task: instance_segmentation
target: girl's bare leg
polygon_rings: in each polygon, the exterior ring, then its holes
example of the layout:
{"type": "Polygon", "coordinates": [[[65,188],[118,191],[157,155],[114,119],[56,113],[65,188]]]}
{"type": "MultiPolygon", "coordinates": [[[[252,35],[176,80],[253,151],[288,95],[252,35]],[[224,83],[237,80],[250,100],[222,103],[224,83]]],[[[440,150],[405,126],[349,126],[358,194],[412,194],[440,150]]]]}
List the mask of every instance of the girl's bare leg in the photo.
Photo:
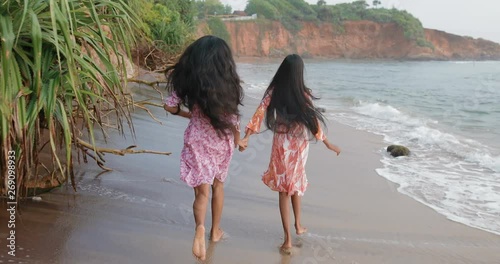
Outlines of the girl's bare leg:
{"type": "Polygon", "coordinates": [[[209,193],[209,189],[210,189],[208,184],[203,184],[194,188],[195,195],[195,199],[193,205],[193,212],[196,224],[195,235],[193,242],[192,252],[195,257],[200,260],[206,260],[205,230],[204,224],[208,202],[209,193]]]}
{"type": "Polygon", "coordinates": [[[303,233],[307,232],[307,228],[303,227],[301,224],[301,197],[296,193],[291,197],[292,203],[292,204],[295,220],[295,224],[296,234],[299,235],[303,234],[303,233]]]}
{"type": "Polygon", "coordinates": [[[212,199],[211,203],[212,213],[212,226],[210,234],[210,240],[214,242],[218,242],[223,236],[223,231],[220,227],[220,224],[223,207],[224,199],[224,184],[217,179],[215,179],[212,188],[212,199]]]}
{"type": "Polygon", "coordinates": [[[284,233],[284,242],[281,248],[283,252],[288,253],[289,253],[290,248],[292,247],[290,229],[289,224],[289,216],[290,212],[289,207],[289,199],[288,194],[284,192],[280,192],[279,195],[279,203],[280,211],[282,222],[284,233]]]}

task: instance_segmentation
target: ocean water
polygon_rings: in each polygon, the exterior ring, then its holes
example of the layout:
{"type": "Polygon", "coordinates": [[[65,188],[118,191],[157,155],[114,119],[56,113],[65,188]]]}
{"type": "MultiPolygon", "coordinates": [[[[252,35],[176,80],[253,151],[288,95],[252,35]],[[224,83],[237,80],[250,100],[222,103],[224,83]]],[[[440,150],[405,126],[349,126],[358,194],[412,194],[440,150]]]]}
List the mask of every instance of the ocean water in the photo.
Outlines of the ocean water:
{"type": "MultiPolygon", "coordinates": [[[[430,207],[454,221],[500,235],[500,62],[372,62],[306,61],[306,83],[320,99],[316,104],[326,108],[328,118],[356,128],[380,135],[386,144],[401,144],[409,147],[412,153],[409,157],[391,158],[383,149],[379,150],[383,166],[376,170],[379,175],[399,185],[398,191],[430,207]]],[[[238,70],[245,83],[247,97],[260,99],[264,91],[279,65],[279,61],[239,63],[238,70]]],[[[345,147],[349,144],[340,142],[345,147]]]]}

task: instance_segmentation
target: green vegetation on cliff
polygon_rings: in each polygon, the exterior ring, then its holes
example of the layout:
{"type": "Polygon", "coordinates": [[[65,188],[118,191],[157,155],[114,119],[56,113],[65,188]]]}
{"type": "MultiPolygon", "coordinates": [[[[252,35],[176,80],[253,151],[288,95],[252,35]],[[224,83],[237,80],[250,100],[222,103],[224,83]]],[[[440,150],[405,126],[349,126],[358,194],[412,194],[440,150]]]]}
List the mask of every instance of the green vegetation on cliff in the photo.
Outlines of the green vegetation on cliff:
{"type": "Polygon", "coordinates": [[[197,22],[204,21],[207,23],[210,32],[206,33],[217,36],[229,41],[230,37],[225,25],[218,16],[231,14],[232,10],[231,6],[222,4],[219,0],[142,0],[129,0],[130,3],[144,22],[145,33],[148,38],[153,41],[155,47],[169,54],[176,54],[181,52],[195,37],[195,26],[197,22]]]}
{"type": "Polygon", "coordinates": [[[194,40],[196,25],[199,22],[206,22],[209,28],[208,34],[212,34],[229,41],[230,38],[225,25],[218,16],[231,14],[232,10],[231,6],[222,4],[220,0],[129,0],[130,4],[144,22],[144,31],[147,38],[153,41],[155,47],[170,54],[176,54],[181,52],[188,44],[194,40]]]}
{"type": "MultiPolygon", "coordinates": [[[[320,1],[315,5],[311,5],[303,0],[249,0],[245,11],[249,14],[257,14],[262,17],[272,20],[279,21],[290,31],[295,32],[301,29],[301,21],[327,22],[342,26],[342,22],[346,21],[367,20],[382,23],[394,23],[403,29],[405,37],[416,42],[419,46],[432,46],[426,40],[422,24],[419,20],[409,13],[403,10],[380,8],[370,8],[366,1],[362,0],[349,3],[343,3],[335,5],[327,5],[325,1],[320,1]]],[[[381,3],[377,0],[377,5],[381,3]]]]}
{"type": "Polygon", "coordinates": [[[206,22],[207,26],[204,33],[212,35],[219,37],[223,39],[228,43],[230,43],[230,35],[225,24],[220,17],[222,15],[229,15],[232,13],[232,9],[230,5],[224,5],[218,0],[207,0],[203,1],[197,0],[199,1],[194,1],[194,3],[198,19],[200,23],[206,22]]]}
{"type": "Polygon", "coordinates": [[[144,31],[147,37],[152,40],[157,48],[171,54],[175,54],[181,52],[185,45],[192,40],[194,29],[194,18],[197,14],[194,1],[178,0],[132,0],[131,3],[138,14],[144,22],[144,31]]]}
{"type": "Polygon", "coordinates": [[[229,44],[230,44],[230,35],[225,24],[224,23],[220,18],[214,17],[212,17],[207,20],[207,24],[210,31],[210,34],[219,37],[223,39],[229,44]]]}
{"type": "Polygon", "coordinates": [[[194,2],[198,19],[202,19],[206,18],[210,16],[223,15],[227,15],[232,13],[232,7],[229,5],[224,5],[219,1],[221,0],[207,0],[203,1],[199,0],[195,1],[188,1],[184,0],[184,2],[194,2]]]}

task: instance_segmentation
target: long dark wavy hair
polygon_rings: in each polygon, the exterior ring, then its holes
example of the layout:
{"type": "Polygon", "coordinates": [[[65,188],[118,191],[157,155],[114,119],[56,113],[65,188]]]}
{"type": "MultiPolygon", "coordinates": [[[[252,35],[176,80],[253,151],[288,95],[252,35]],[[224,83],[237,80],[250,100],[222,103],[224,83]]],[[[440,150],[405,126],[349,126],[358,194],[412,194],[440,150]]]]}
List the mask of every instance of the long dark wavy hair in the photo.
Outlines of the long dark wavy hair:
{"type": "Polygon", "coordinates": [[[236,71],[236,66],[232,54],[231,49],[223,39],[213,36],[205,36],[200,38],[187,47],[177,63],[166,70],[167,83],[167,89],[171,92],[175,91],[181,102],[185,106],[191,111],[195,105],[199,107],[205,116],[209,118],[212,126],[218,131],[227,134],[228,130],[232,125],[229,120],[228,116],[233,115],[239,115],[239,111],[238,106],[242,104],[243,96],[243,90],[240,84],[240,79],[236,71]]]}
{"type": "Polygon", "coordinates": [[[324,118],[322,114],[317,110],[313,104],[312,100],[317,98],[313,96],[310,89],[304,84],[304,63],[301,57],[296,54],[289,55],[284,59],[266,91],[265,96],[271,93],[271,99],[266,114],[266,127],[276,133],[288,133],[298,125],[304,125],[314,136],[318,131],[321,125],[325,125],[324,118]]]}

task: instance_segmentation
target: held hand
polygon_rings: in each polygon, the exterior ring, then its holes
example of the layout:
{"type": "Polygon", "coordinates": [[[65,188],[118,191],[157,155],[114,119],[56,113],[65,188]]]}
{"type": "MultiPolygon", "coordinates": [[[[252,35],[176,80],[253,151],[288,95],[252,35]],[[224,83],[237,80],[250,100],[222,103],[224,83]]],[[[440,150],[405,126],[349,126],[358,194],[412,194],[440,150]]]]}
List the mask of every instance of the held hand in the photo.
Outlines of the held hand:
{"type": "Polygon", "coordinates": [[[246,138],[239,140],[238,144],[239,148],[239,151],[242,152],[248,147],[248,139],[246,138]]]}

